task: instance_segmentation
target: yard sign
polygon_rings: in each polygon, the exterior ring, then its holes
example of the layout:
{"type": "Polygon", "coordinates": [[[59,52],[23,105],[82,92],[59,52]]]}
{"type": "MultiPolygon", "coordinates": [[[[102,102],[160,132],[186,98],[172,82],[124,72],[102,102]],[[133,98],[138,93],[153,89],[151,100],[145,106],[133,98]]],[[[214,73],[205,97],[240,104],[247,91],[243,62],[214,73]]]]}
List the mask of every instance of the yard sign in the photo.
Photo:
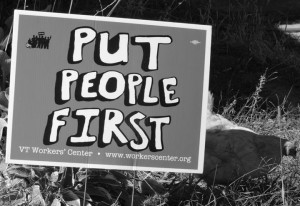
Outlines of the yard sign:
{"type": "Polygon", "coordinates": [[[14,16],[12,64],[10,86],[9,119],[7,151],[7,163],[115,169],[190,172],[202,173],[203,168],[205,141],[205,122],[208,87],[211,35],[211,26],[90,16],[24,11],[16,11],[14,16]]]}

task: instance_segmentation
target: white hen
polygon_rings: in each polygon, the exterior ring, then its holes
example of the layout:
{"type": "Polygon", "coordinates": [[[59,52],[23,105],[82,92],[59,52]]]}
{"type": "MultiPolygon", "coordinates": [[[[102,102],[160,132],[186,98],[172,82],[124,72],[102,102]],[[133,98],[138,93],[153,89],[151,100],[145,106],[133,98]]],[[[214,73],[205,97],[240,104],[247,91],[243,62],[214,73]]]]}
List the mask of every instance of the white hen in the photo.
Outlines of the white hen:
{"type": "Polygon", "coordinates": [[[231,122],[222,116],[212,113],[212,107],[213,99],[211,94],[209,94],[209,99],[207,115],[207,127],[206,140],[205,155],[204,172],[203,176],[209,184],[215,183],[218,184],[227,184],[240,177],[245,176],[257,177],[266,174],[270,168],[266,166],[268,165],[280,164],[282,155],[294,155],[296,151],[293,143],[275,136],[270,136],[257,134],[253,131],[247,128],[239,126],[231,122]]]}

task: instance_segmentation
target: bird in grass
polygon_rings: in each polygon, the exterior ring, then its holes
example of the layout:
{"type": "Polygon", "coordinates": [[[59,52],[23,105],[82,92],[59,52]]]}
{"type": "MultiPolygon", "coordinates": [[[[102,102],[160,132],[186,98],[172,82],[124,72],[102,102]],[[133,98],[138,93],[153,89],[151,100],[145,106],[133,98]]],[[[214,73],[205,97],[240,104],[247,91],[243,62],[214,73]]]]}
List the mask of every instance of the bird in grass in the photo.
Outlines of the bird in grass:
{"type": "Polygon", "coordinates": [[[263,135],[255,134],[255,133],[243,130],[221,130],[217,131],[207,131],[206,136],[205,158],[204,167],[204,177],[209,184],[228,184],[240,177],[248,177],[250,176],[254,178],[266,175],[270,169],[281,162],[282,155],[290,155],[294,156],[296,153],[296,149],[293,143],[275,136],[263,135]]]}
{"type": "Polygon", "coordinates": [[[208,184],[222,184],[226,185],[239,178],[244,177],[258,177],[266,175],[273,166],[281,163],[282,155],[287,155],[296,156],[296,147],[294,143],[276,136],[264,135],[257,134],[253,131],[247,128],[239,126],[233,123],[220,115],[215,114],[211,111],[213,99],[210,93],[207,116],[207,125],[204,168],[204,170],[202,177],[206,180],[208,184]]]}

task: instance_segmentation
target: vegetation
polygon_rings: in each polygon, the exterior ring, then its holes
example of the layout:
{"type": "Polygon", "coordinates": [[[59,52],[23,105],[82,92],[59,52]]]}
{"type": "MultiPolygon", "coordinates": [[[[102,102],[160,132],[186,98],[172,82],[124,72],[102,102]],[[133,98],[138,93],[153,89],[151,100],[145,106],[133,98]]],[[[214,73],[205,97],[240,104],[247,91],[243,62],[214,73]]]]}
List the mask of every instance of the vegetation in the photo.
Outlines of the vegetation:
{"type": "MultiPolygon", "coordinates": [[[[238,0],[229,2],[206,0],[126,0],[76,0],[72,1],[62,0],[2,0],[0,4],[0,48],[10,56],[10,47],[9,40],[11,22],[10,17],[15,8],[31,10],[46,10],[52,12],[75,13],[79,14],[133,18],[213,25],[213,31],[210,89],[215,95],[215,106],[214,110],[229,119],[262,134],[270,134],[291,140],[298,141],[300,134],[300,95],[297,96],[300,84],[300,56],[298,52],[299,43],[290,36],[277,29],[278,22],[289,20],[288,14],[280,15],[268,11],[267,6],[273,1],[238,0]]],[[[207,186],[203,180],[192,174],[164,173],[157,172],[101,170],[90,170],[74,168],[43,167],[20,165],[8,165],[4,163],[5,149],[5,131],[2,140],[2,161],[0,165],[0,205],[49,205],[53,206],[62,205],[90,205],[145,205],[149,206],[160,205],[180,206],[221,205],[299,205],[300,182],[299,159],[283,158],[282,164],[277,166],[265,177],[253,179],[238,179],[227,186],[217,185],[207,186]]],[[[5,94],[10,81],[2,64],[2,76],[0,100],[1,118],[5,120],[7,113],[5,103],[5,94]]]]}

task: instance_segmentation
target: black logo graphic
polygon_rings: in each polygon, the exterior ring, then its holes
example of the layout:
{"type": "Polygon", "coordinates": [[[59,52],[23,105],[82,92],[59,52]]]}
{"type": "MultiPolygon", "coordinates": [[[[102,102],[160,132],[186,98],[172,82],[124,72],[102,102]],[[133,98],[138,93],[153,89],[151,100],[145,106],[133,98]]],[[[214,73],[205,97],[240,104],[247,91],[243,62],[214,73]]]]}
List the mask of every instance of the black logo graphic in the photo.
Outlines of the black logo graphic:
{"type": "Polygon", "coordinates": [[[34,48],[45,49],[49,49],[49,45],[51,38],[51,36],[47,37],[46,35],[45,37],[45,32],[38,32],[38,35],[33,35],[33,36],[31,39],[30,37],[27,43],[26,42],[26,47],[29,48],[34,48]]]}

